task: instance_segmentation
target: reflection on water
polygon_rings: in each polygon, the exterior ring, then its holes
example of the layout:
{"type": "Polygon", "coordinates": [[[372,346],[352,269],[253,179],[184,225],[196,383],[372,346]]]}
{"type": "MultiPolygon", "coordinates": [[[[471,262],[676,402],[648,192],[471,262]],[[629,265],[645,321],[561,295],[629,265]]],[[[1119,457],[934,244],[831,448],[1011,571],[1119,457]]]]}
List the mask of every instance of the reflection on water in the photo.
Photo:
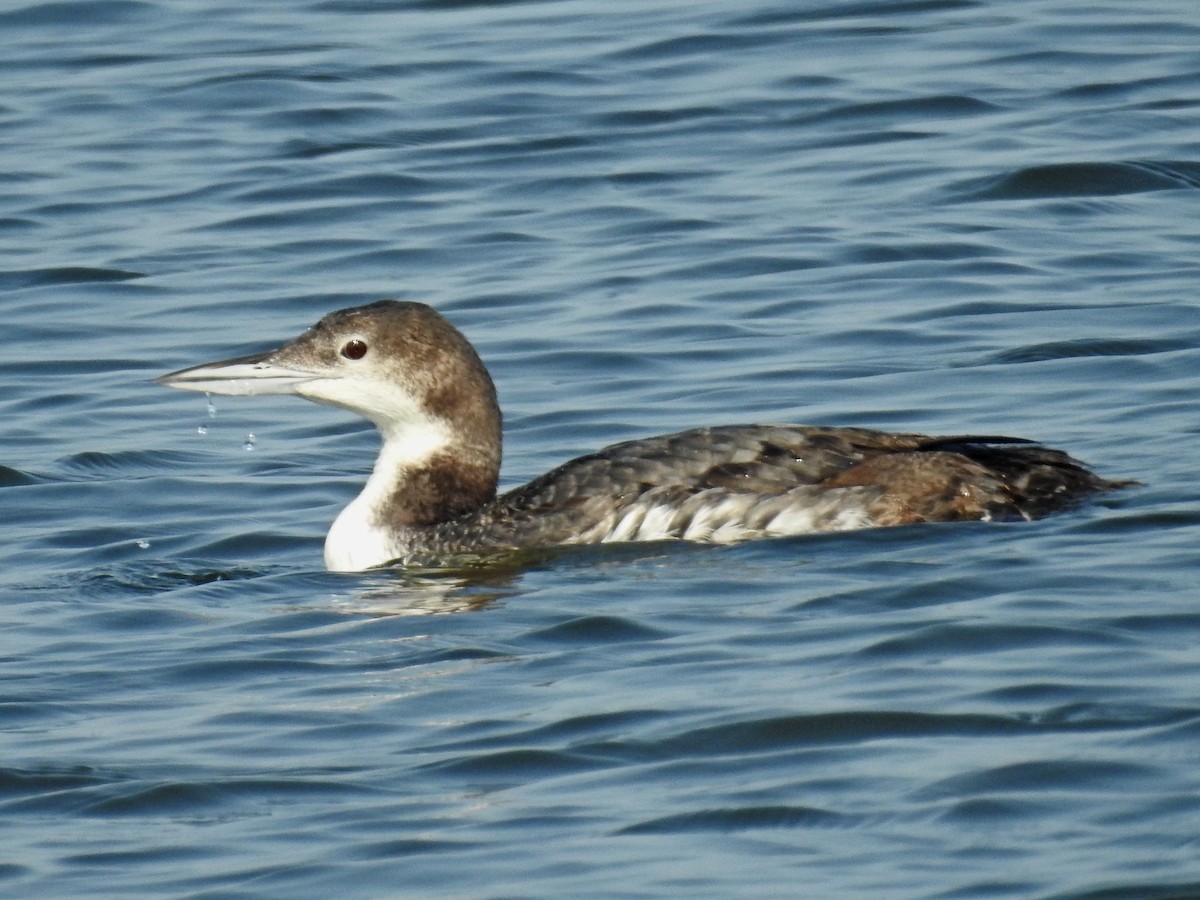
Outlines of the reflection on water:
{"type": "Polygon", "coordinates": [[[350,613],[377,616],[400,615],[418,615],[480,611],[500,600],[519,595],[520,567],[513,565],[502,568],[412,571],[397,569],[361,584],[357,578],[352,589],[333,593],[330,598],[333,608],[350,613]]]}

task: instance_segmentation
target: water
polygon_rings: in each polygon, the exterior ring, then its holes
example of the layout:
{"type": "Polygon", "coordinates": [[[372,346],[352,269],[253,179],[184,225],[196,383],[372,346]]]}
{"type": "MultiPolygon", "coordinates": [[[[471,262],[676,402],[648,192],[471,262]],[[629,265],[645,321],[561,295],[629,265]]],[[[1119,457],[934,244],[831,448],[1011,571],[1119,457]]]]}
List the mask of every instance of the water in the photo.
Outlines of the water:
{"type": "Polygon", "coordinates": [[[1200,895],[1200,708],[1196,447],[1200,24],[1191,0],[1082,5],[1064,0],[827,3],[339,2],[240,4],[119,2],[11,4],[1,12],[0,275],[4,320],[0,445],[0,686],[0,894],[17,897],[661,897],[1144,898],[1200,895]],[[369,427],[340,412],[277,398],[200,398],[154,387],[153,376],[189,364],[268,348],[332,309],[385,296],[428,300],[469,333],[494,372],[506,411],[506,486],[607,442],[694,425],[779,420],[1037,436],[1145,486],[1041,523],[910,528],[737,546],[584,550],[472,576],[330,575],[320,567],[324,529],[365,478],[377,442],[369,427]]]}

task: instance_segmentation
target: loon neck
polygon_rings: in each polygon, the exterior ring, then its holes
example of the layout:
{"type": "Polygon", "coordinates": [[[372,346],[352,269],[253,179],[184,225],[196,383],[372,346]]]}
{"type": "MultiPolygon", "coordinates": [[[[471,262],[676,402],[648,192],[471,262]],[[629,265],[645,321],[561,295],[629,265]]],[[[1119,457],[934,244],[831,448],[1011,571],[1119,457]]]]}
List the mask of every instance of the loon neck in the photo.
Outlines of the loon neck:
{"type": "Polygon", "coordinates": [[[442,424],[429,423],[424,428],[383,432],[384,442],[372,472],[361,493],[338,515],[325,540],[325,559],[327,567],[335,571],[354,571],[384,564],[404,554],[405,532],[432,526],[475,511],[495,497],[499,474],[500,450],[498,429],[493,441],[479,441],[442,424]]]}
{"type": "Polygon", "coordinates": [[[495,497],[500,467],[499,436],[494,443],[473,441],[463,434],[449,436],[435,429],[418,437],[408,436],[403,440],[386,436],[370,478],[360,497],[369,497],[376,518],[394,528],[422,527],[436,524],[478,509],[495,497]]]}

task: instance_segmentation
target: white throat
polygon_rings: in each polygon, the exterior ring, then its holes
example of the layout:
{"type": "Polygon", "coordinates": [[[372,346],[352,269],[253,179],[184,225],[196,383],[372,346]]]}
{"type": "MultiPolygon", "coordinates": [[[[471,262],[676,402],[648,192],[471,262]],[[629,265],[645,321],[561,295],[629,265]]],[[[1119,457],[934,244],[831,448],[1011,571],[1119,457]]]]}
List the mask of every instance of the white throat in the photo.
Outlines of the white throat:
{"type": "Polygon", "coordinates": [[[418,424],[384,435],[384,442],[370,477],[360,494],[337,516],[326,537],[324,555],[326,567],[332,571],[348,572],[359,571],[384,564],[399,557],[402,552],[394,532],[383,519],[382,510],[401,485],[407,471],[419,467],[450,444],[450,432],[441,422],[426,418],[418,424]]]}

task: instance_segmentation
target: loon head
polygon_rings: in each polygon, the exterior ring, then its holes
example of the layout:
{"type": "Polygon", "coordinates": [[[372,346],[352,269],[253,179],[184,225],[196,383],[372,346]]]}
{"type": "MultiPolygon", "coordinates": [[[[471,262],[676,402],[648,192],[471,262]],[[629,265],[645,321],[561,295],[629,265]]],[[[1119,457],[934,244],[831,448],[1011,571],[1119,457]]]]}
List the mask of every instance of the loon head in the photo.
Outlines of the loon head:
{"type": "Polygon", "coordinates": [[[501,419],[494,386],[482,362],[466,338],[431,307],[420,303],[387,300],[331,313],[295,339],[272,351],[187,368],[158,378],[157,383],[174,388],[227,395],[294,394],[316,402],[348,409],[374,422],[384,438],[383,449],[363,493],[338,518],[326,541],[326,558],[331,568],[354,569],[387,561],[390,529],[430,525],[476,510],[495,496],[501,457],[501,419]]]}
{"type": "Polygon", "coordinates": [[[415,431],[443,431],[459,446],[499,444],[500,415],[494,386],[486,369],[468,340],[433,308],[421,303],[384,300],[330,313],[305,332],[277,349],[183,369],[157,378],[155,382],[173,388],[226,395],[294,394],[322,404],[344,408],[372,421],[388,441],[415,431]]]}

